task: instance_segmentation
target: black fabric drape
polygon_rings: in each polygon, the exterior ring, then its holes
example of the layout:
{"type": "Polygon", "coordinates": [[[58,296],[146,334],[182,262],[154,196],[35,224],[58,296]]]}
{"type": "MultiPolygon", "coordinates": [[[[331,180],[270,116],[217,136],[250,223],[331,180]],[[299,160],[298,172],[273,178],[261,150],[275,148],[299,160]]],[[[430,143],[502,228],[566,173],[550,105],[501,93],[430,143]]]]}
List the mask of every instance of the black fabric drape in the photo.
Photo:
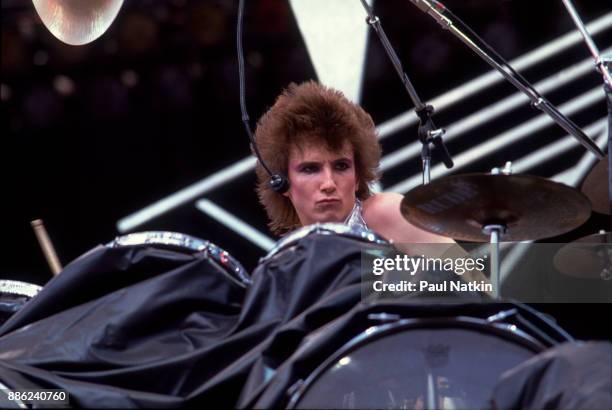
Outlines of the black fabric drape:
{"type": "MultiPolygon", "coordinates": [[[[201,403],[219,403],[225,406],[235,406],[251,372],[267,371],[268,365],[261,362],[261,353],[269,348],[275,330],[318,303],[322,307],[308,319],[316,327],[352,308],[360,299],[360,259],[363,243],[340,237],[323,236],[317,239],[308,238],[260,267],[255,273],[253,286],[246,291],[225,278],[202,254],[188,255],[161,249],[133,247],[111,249],[100,247],[79,258],[45,286],[41,293],[0,328],[0,380],[13,389],[39,387],[67,389],[73,405],[87,407],[169,407],[201,403]]],[[[299,344],[300,338],[292,339],[290,331],[274,339],[275,346],[289,351],[299,344]]]]}
{"type": "MultiPolygon", "coordinates": [[[[71,264],[44,288],[39,295],[0,328],[0,367],[20,374],[24,379],[41,387],[67,389],[74,405],[90,407],[166,407],[172,404],[182,404],[182,398],[199,386],[201,381],[210,378],[242,354],[241,345],[257,345],[266,336],[267,329],[253,327],[242,333],[239,343],[231,338],[232,331],[239,317],[245,291],[222,275],[202,254],[186,255],[170,251],[148,248],[127,248],[111,249],[100,247],[71,264]],[[226,340],[223,353],[219,354],[219,340],[226,340]]],[[[26,388],[18,380],[3,372],[1,379],[13,389],[26,388]]]]}
{"type": "Polygon", "coordinates": [[[461,315],[483,317],[496,313],[508,305],[470,303],[473,298],[461,305],[416,303],[415,298],[403,301],[374,300],[362,303],[361,272],[362,249],[377,247],[386,253],[388,246],[368,244],[337,235],[311,235],[259,265],[254,273],[252,286],[246,290],[229,280],[202,254],[187,255],[178,252],[147,247],[96,248],[68,265],[62,273],[47,284],[41,292],[0,328],[0,382],[13,389],[56,388],[68,390],[73,407],[105,408],[240,407],[276,407],[286,403],[286,391],[297,378],[303,376],[354,335],[361,332],[369,314],[378,312],[395,313],[411,317],[433,317],[461,315]],[[294,361],[296,352],[309,353],[294,361]],[[316,333],[325,335],[314,340],[309,337],[316,333]]]}
{"type": "Polygon", "coordinates": [[[492,400],[493,408],[502,410],[519,409],[612,409],[612,343],[600,341],[584,343],[567,343],[556,346],[546,351],[503,374],[498,381],[492,400]]]}

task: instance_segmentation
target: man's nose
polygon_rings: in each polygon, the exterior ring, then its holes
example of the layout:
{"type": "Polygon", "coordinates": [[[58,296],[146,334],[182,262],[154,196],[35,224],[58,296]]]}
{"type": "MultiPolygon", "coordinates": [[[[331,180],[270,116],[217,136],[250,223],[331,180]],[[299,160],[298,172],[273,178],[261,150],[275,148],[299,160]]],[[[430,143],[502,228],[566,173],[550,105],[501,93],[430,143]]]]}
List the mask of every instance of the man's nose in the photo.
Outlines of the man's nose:
{"type": "Polygon", "coordinates": [[[323,176],[322,174],[323,179],[321,183],[321,190],[327,192],[332,192],[336,189],[336,185],[335,180],[334,180],[332,171],[326,167],[323,171],[323,176]]]}

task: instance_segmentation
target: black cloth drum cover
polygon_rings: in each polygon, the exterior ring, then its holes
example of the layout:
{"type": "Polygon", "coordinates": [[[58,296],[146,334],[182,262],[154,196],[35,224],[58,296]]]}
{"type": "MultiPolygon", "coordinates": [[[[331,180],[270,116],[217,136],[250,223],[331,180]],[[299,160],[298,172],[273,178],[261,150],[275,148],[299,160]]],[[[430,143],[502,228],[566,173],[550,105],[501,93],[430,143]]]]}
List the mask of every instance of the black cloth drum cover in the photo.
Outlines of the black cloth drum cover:
{"type": "Polygon", "coordinates": [[[362,248],[372,245],[367,241],[328,235],[310,235],[258,267],[253,276],[253,284],[247,289],[238,286],[216,270],[205,256],[145,246],[110,248],[100,246],[77,259],[46,285],[33,303],[25,307],[0,328],[0,381],[14,389],[36,386],[65,389],[69,392],[72,405],[79,407],[173,407],[217,404],[224,407],[234,407],[242,394],[246,394],[266,380],[278,363],[268,362],[264,353],[270,349],[278,361],[297,347],[304,335],[351,309],[360,299],[360,257],[362,248]],[[308,320],[293,328],[291,319],[308,314],[308,320]]]}
{"type": "MultiPolygon", "coordinates": [[[[502,304],[427,305],[407,302],[377,302],[371,305],[361,303],[361,253],[364,248],[388,246],[362,237],[311,233],[266,258],[253,273],[251,286],[246,288],[229,279],[202,253],[191,254],[147,246],[94,249],[67,266],[61,274],[48,283],[38,295],[0,328],[0,382],[14,389],[51,388],[67,389],[74,407],[166,408],[175,407],[254,407],[269,408],[287,405],[291,396],[288,391],[300,379],[305,379],[349,341],[373,324],[389,323],[383,314],[409,319],[432,320],[444,318],[451,324],[459,316],[483,320],[505,309],[515,310],[536,326],[527,332],[531,340],[509,338],[487,326],[484,332],[452,325],[439,329],[447,336],[467,337],[469,343],[491,339],[496,346],[511,346],[520,354],[529,354],[540,346],[547,346],[569,339],[566,335],[533,312],[514,305],[502,304]]],[[[401,331],[396,335],[409,338],[404,343],[415,343],[421,334],[401,331]]],[[[377,348],[388,338],[379,338],[372,346],[377,348]]],[[[500,323],[511,323],[501,315],[500,323]]]]}
{"type": "Polygon", "coordinates": [[[493,408],[502,410],[523,409],[612,409],[612,343],[603,341],[592,342],[566,343],[556,346],[525,362],[503,374],[494,390],[492,401],[493,408]]]}
{"type": "MultiPolygon", "coordinates": [[[[113,248],[99,246],[76,260],[50,281],[36,297],[0,328],[0,381],[12,388],[59,388],[68,390],[73,405],[87,407],[163,407],[181,405],[184,396],[195,388],[190,376],[199,381],[209,379],[227,364],[214,350],[216,344],[230,335],[239,317],[246,289],[226,277],[204,252],[190,253],[147,246],[132,246],[113,248]]],[[[258,344],[264,335],[255,329],[242,337],[245,344],[258,344]]]]}

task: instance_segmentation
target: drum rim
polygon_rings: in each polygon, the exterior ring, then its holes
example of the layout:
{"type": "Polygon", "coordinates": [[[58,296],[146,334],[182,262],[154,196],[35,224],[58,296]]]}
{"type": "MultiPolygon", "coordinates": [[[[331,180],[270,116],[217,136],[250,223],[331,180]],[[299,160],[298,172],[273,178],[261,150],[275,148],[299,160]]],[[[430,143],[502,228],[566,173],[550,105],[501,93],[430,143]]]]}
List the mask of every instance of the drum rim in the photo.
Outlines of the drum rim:
{"type": "Polygon", "coordinates": [[[172,231],[143,231],[139,232],[135,232],[115,237],[112,241],[106,244],[106,246],[112,248],[136,246],[149,245],[161,245],[179,248],[186,248],[194,252],[200,252],[206,249],[209,242],[190,235],[172,231]]]}
{"type": "Polygon", "coordinates": [[[194,253],[204,253],[205,257],[214,263],[215,267],[219,269],[225,276],[238,285],[243,288],[247,288],[252,284],[252,280],[241,263],[228,252],[222,248],[208,240],[204,240],[188,234],[170,231],[141,231],[118,236],[112,241],[104,245],[109,248],[138,247],[148,245],[155,245],[172,248],[187,249],[194,253]]]}
{"type": "Polygon", "coordinates": [[[312,234],[319,235],[338,235],[351,237],[368,243],[372,243],[382,245],[389,245],[390,242],[371,230],[347,225],[342,223],[327,222],[325,223],[316,223],[299,228],[280,239],[266,255],[260,259],[260,263],[267,261],[300,240],[312,234]]]}
{"type": "Polygon", "coordinates": [[[42,287],[38,285],[26,282],[14,280],[4,279],[0,279],[0,292],[15,295],[27,297],[31,299],[39,293],[42,289],[42,287]]]}
{"type": "Polygon", "coordinates": [[[508,336],[511,341],[536,353],[543,351],[546,347],[534,338],[513,324],[492,322],[486,319],[460,315],[455,316],[416,318],[404,318],[388,323],[373,325],[354,336],[335,351],[320,364],[304,379],[297,379],[287,390],[286,394],[290,397],[286,409],[294,409],[316,380],[327,370],[342,357],[366,345],[366,342],[371,342],[405,330],[445,328],[450,324],[457,325],[453,328],[476,330],[487,330],[486,334],[500,336],[508,336]],[[301,381],[300,385],[295,384],[301,381]]]}

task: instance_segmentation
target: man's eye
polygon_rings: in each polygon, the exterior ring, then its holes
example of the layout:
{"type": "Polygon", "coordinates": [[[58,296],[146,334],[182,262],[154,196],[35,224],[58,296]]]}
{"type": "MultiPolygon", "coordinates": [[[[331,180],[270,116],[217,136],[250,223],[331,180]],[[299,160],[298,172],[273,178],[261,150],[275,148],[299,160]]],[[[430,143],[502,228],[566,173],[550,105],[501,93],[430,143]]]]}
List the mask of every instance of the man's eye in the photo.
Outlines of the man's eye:
{"type": "Polygon", "coordinates": [[[317,172],[318,168],[316,166],[312,165],[306,165],[301,168],[301,172],[309,174],[317,172]]]}
{"type": "Polygon", "coordinates": [[[344,162],[339,162],[341,163],[337,163],[335,167],[336,169],[342,171],[346,170],[350,168],[349,164],[344,162]]]}

